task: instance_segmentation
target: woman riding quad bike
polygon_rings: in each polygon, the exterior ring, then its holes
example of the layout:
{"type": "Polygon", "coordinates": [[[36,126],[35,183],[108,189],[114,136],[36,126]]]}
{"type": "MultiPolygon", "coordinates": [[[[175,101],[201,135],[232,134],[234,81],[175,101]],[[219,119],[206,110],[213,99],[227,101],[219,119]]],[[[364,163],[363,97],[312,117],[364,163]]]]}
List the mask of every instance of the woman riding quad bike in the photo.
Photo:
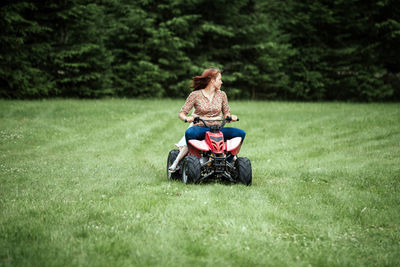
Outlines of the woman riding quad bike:
{"type": "Polygon", "coordinates": [[[170,151],[167,162],[167,177],[171,179],[177,179],[181,178],[185,184],[192,183],[200,183],[211,179],[215,179],[237,183],[239,182],[250,186],[252,182],[252,174],[251,163],[248,158],[235,156],[239,153],[242,142],[242,137],[235,137],[226,141],[221,130],[225,125],[226,122],[230,122],[232,118],[228,116],[222,120],[218,120],[221,124],[211,125],[207,125],[207,122],[215,122],[216,120],[204,120],[199,117],[195,118],[194,123],[202,122],[205,127],[209,128],[205,135],[205,140],[200,140],[192,139],[187,141],[189,152],[187,156],[179,163],[179,169],[172,174],[168,169],[175,160],[179,152],[178,150],[174,150],[170,151]]]}

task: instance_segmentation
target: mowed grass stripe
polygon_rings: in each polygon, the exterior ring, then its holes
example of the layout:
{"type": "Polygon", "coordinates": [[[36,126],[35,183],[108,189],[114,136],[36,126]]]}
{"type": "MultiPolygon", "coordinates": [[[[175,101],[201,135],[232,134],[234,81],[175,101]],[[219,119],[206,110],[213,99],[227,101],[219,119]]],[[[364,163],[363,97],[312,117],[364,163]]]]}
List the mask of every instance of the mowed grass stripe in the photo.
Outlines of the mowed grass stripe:
{"type": "Polygon", "coordinates": [[[253,167],[253,186],[228,185],[216,183],[187,186],[178,181],[167,181],[165,173],[167,155],[188,127],[177,119],[177,114],[184,100],[136,100],[110,99],[97,100],[0,101],[0,210],[0,261],[2,265],[96,265],[100,266],[119,265],[125,266],[138,265],[233,265],[237,266],[260,265],[340,266],[345,265],[398,265],[400,240],[399,225],[400,145],[399,104],[295,103],[231,101],[231,109],[241,120],[231,126],[246,129],[247,136],[240,155],[250,157],[253,167]]]}

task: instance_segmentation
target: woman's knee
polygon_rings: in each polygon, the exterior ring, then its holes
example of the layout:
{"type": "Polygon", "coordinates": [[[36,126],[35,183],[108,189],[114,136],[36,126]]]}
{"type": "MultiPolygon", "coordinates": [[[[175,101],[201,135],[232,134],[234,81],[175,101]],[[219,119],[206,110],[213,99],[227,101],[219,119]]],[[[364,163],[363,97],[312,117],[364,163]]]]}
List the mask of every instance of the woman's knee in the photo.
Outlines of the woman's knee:
{"type": "Polygon", "coordinates": [[[195,139],[201,139],[203,137],[204,139],[204,133],[199,129],[195,127],[191,127],[186,130],[185,135],[186,140],[195,139]]]}
{"type": "Polygon", "coordinates": [[[189,128],[185,131],[185,136],[186,140],[187,140],[194,139],[192,138],[194,133],[192,128],[194,127],[191,127],[189,128]]]}
{"type": "Polygon", "coordinates": [[[193,128],[194,127],[192,127],[188,128],[185,132],[185,135],[192,135],[194,131],[193,128]]]}
{"type": "Polygon", "coordinates": [[[238,133],[239,135],[242,139],[243,141],[245,139],[246,133],[244,130],[240,129],[237,129],[240,131],[238,133]]]}
{"type": "Polygon", "coordinates": [[[187,143],[187,140],[191,139],[192,136],[191,131],[190,132],[188,128],[185,133],[185,138],[187,143]]]}

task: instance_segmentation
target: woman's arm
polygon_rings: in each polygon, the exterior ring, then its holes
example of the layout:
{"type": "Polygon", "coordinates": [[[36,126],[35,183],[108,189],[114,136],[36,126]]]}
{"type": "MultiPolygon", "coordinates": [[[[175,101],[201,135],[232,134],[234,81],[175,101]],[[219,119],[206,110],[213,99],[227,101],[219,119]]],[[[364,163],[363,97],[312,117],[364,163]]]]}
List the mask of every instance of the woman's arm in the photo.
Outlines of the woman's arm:
{"type": "Polygon", "coordinates": [[[187,115],[183,112],[180,112],[178,115],[178,116],[182,121],[191,122],[189,123],[193,122],[194,118],[193,116],[185,116],[187,115]]]}
{"type": "Polygon", "coordinates": [[[183,121],[189,122],[193,122],[193,116],[187,116],[187,115],[192,108],[194,107],[195,101],[195,92],[192,92],[187,98],[184,105],[183,106],[178,114],[179,119],[180,119],[183,121]]]}
{"type": "Polygon", "coordinates": [[[225,118],[229,116],[232,118],[232,121],[237,121],[237,116],[230,113],[230,108],[228,102],[227,96],[225,92],[223,92],[222,105],[222,111],[223,115],[225,118]]]}

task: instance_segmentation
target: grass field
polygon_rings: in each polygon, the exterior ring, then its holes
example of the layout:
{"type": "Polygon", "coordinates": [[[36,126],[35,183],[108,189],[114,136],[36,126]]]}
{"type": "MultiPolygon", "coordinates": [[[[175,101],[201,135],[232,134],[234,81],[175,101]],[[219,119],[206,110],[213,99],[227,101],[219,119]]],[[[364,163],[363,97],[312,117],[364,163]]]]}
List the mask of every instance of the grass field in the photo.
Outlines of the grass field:
{"type": "Polygon", "coordinates": [[[251,158],[253,169],[253,183],[252,187],[215,183],[199,185],[187,185],[166,179],[166,157],[187,128],[176,116],[184,100],[93,100],[0,101],[0,266],[189,266],[400,266],[400,104],[294,103],[264,102],[231,102],[231,110],[241,118],[235,125],[248,133],[240,155],[251,158]]]}

